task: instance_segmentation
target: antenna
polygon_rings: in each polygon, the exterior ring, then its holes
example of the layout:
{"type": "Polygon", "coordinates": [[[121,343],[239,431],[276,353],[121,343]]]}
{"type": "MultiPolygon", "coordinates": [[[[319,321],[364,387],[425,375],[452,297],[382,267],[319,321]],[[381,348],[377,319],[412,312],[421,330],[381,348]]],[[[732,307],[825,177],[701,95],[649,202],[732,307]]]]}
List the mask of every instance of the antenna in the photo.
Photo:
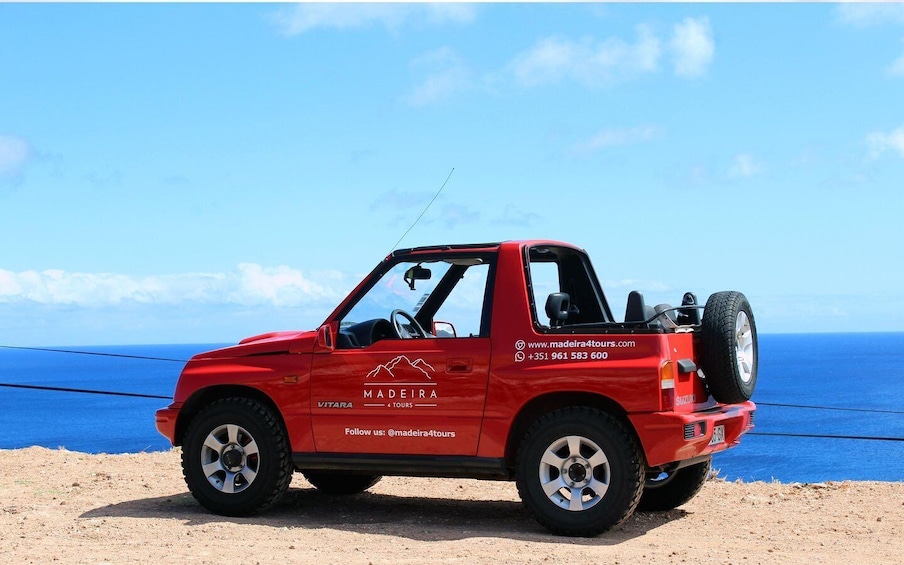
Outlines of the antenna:
{"type": "Polygon", "coordinates": [[[388,252],[391,253],[397,248],[399,244],[417,224],[434,202],[443,190],[451,177],[455,169],[453,167],[442,185],[427,205],[414,222],[404,233],[388,252]]]}

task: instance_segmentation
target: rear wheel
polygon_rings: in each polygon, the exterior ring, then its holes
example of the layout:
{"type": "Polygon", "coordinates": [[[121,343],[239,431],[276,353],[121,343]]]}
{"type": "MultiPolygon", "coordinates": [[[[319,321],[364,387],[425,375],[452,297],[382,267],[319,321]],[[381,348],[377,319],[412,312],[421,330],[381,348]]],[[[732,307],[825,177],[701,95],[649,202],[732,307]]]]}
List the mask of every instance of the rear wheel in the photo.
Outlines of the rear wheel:
{"type": "Polygon", "coordinates": [[[712,294],[707,301],[704,311],[702,323],[702,332],[701,363],[710,391],[717,402],[728,404],[744,402],[750,399],[755,388],[757,377],[758,355],[756,326],[750,304],[742,293],[734,291],[725,291],[712,294]]]}
{"type": "Polygon", "coordinates": [[[648,472],[645,480],[643,494],[637,508],[642,511],[664,511],[676,508],[692,499],[700,490],[709,477],[711,468],[711,457],[703,462],[666,473],[660,472],[648,472]]]}
{"type": "Polygon", "coordinates": [[[595,536],[621,523],[633,513],[643,489],[642,456],[635,441],[622,424],[603,412],[586,407],[574,407],[556,411],[541,418],[526,434],[519,449],[516,465],[516,480],[519,493],[525,505],[538,521],[554,533],[572,536],[595,536]]]}
{"type": "Polygon", "coordinates": [[[333,473],[306,471],[302,474],[311,484],[319,490],[327,494],[334,495],[350,495],[362,492],[373,486],[381,480],[383,476],[377,475],[353,475],[341,473],[333,473]]]}
{"type": "Polygon", "coordinates": [[[285,430],[271,409],[257,401],[245,398],[225,398],[212,403],[200,411],[190,423],[184,437],[182,457],[183,474],[189,489],[198,502],[212,512],[228,516],[243,516],[261,511],[277,502],[288,489],[293,469],[285,430]]]}

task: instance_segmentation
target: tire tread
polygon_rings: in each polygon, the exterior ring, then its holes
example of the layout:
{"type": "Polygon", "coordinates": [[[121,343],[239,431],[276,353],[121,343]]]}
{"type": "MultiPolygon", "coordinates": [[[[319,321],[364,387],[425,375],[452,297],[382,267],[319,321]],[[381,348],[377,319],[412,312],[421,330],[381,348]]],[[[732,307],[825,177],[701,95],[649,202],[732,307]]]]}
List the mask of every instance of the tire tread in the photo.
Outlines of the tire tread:
{"type": "Polygon", "coordinates": [[[592,523],[582,527],[564,526],[540,512],[529,503],[525,504],[528,510],[537,521],[552,532],[559,535],[582,537],[593,537],[621,524],[632,515],[643,493],[644,463],[643,455],[634,437],[628,431],[623,424],[605,412],[586,406],[571,406],[548,413],[538,419],[523,437],[516,456],[516,467],[519,471],[516,481],[517,488],[522,501],[528,502],[530,498],[526,482],[533,477],[523,477],[520,472],[534,437],[542,433],[546,428],[560,420],[571,419],[584,422],[593,421],[600,423],[614,435],[613,439],[620,445],[625,447],[628,455],[626,465],[630,470],[628,480],[629,499],[615,516],[609,516],[604,522],[592,523]]]}
{"type": "Polygon", "coordinates": [[[711,470],[711,458],[706,461],[674,471],[676,475],[670,479],[668,483],[657,487],[645,488],[637,509],[641,511],[667,511],[678,507],[692,499],[702,488],[709,477],[711,470]]]}
{"type": "Polygon", "coordinates": [[[192,495],[204,506],[215,513],[228,516],[245,516],[260,513],[278,502],[288,489],[293,473],[293,468],[287,434],[282,424],[270,408],[256,400],[244,397],[228,397],[214,401],[198,412],[186,428],[183,442],[182,459],[183,477],[192,495]],[[219,410],[234,412],[243,411],[259,421],[265,433],[275,442],[274,460],[269,463],[276,465],[277,476],[268,492],[253,503],[236,506],[218,504],[207,501],[205,496],[193,488],[189,475],[190,462],[188,458],[194,454],[188,452],[189,440],[204,419],[219,410]]]}
{"type": "Polygon", "coordinates": [[[735,341],[735,333],[736,314],[741,310],[746,311],[752,330],[756,336],[756,328],[753,314],[748,301],[742,293],[735,291],[723,291],[712,294],[707,301],[704,311],[702,323],[702,335],[701,362],[709,389],[713,396],[718,402],[727,404],[740,403],[749,400],[752,394],[756,378],[756,362],[753,370],[752,381],[747,391],[741,383],[733,353],[735,341]]]}

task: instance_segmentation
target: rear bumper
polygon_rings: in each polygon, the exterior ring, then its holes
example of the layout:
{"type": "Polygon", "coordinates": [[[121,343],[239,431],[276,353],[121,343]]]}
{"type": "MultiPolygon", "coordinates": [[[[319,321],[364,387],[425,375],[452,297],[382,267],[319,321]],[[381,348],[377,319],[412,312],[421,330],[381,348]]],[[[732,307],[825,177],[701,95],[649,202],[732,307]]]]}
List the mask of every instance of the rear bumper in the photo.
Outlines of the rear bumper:
{"type": "Polygon", "coordinates": [[[155,413],[156,427],[157,431],[169,440],[174,446],[176,445],[175,434],[177,421],[179,412],[179,408],[174,404],[166,408],[160,409],[155,413]]]}
{"type": "Polygon", "coordinates": [[[727,449],[738,444],[742,435],[753,428],[752,416],[756,409],[754,402],[748,401],[740,404],[722,405],[708,411],[687,413],[665,412],[628,415],[637,432],[646,456],[647,465],[653,467],[706,455],[727,449]],[[725,441],[714,445],[710,445],[716,426],[724,426],[725,441]],[[691,438],[685,439],[685,429],[698,430],[691,438]]]}

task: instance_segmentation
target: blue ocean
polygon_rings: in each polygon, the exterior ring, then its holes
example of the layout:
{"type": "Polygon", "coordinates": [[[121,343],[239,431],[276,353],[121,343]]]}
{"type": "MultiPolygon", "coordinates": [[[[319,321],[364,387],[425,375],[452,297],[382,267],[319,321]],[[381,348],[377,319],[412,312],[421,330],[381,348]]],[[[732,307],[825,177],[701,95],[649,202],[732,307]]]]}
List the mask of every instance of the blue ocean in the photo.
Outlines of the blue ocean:
{"type": "MultiPolygon", "coordinates": [[[[721,477],[751,481],[812,482],[850,480],[904,481],[904,333],[878,333],[874,334],[809,334],[761,335],[758,384],[753,400],[759,403],[755,431],[745,437],[739,447],[716,455],[714,465],[721,477]]],[[[167,450],[171,445],[154,430],[154,411],[169,401],[160,399],[1,387],[2,409],[0,413],[0,448],[9,449],[35,445],[94,453],[118,453],[167,450]]],[[[217,344],[64,348],[70,350],[157,358],[157,360],[0,348],[0,384],[111,391],[170,397],[185,360],[194,354],[221,346],[217,344]]]]}

